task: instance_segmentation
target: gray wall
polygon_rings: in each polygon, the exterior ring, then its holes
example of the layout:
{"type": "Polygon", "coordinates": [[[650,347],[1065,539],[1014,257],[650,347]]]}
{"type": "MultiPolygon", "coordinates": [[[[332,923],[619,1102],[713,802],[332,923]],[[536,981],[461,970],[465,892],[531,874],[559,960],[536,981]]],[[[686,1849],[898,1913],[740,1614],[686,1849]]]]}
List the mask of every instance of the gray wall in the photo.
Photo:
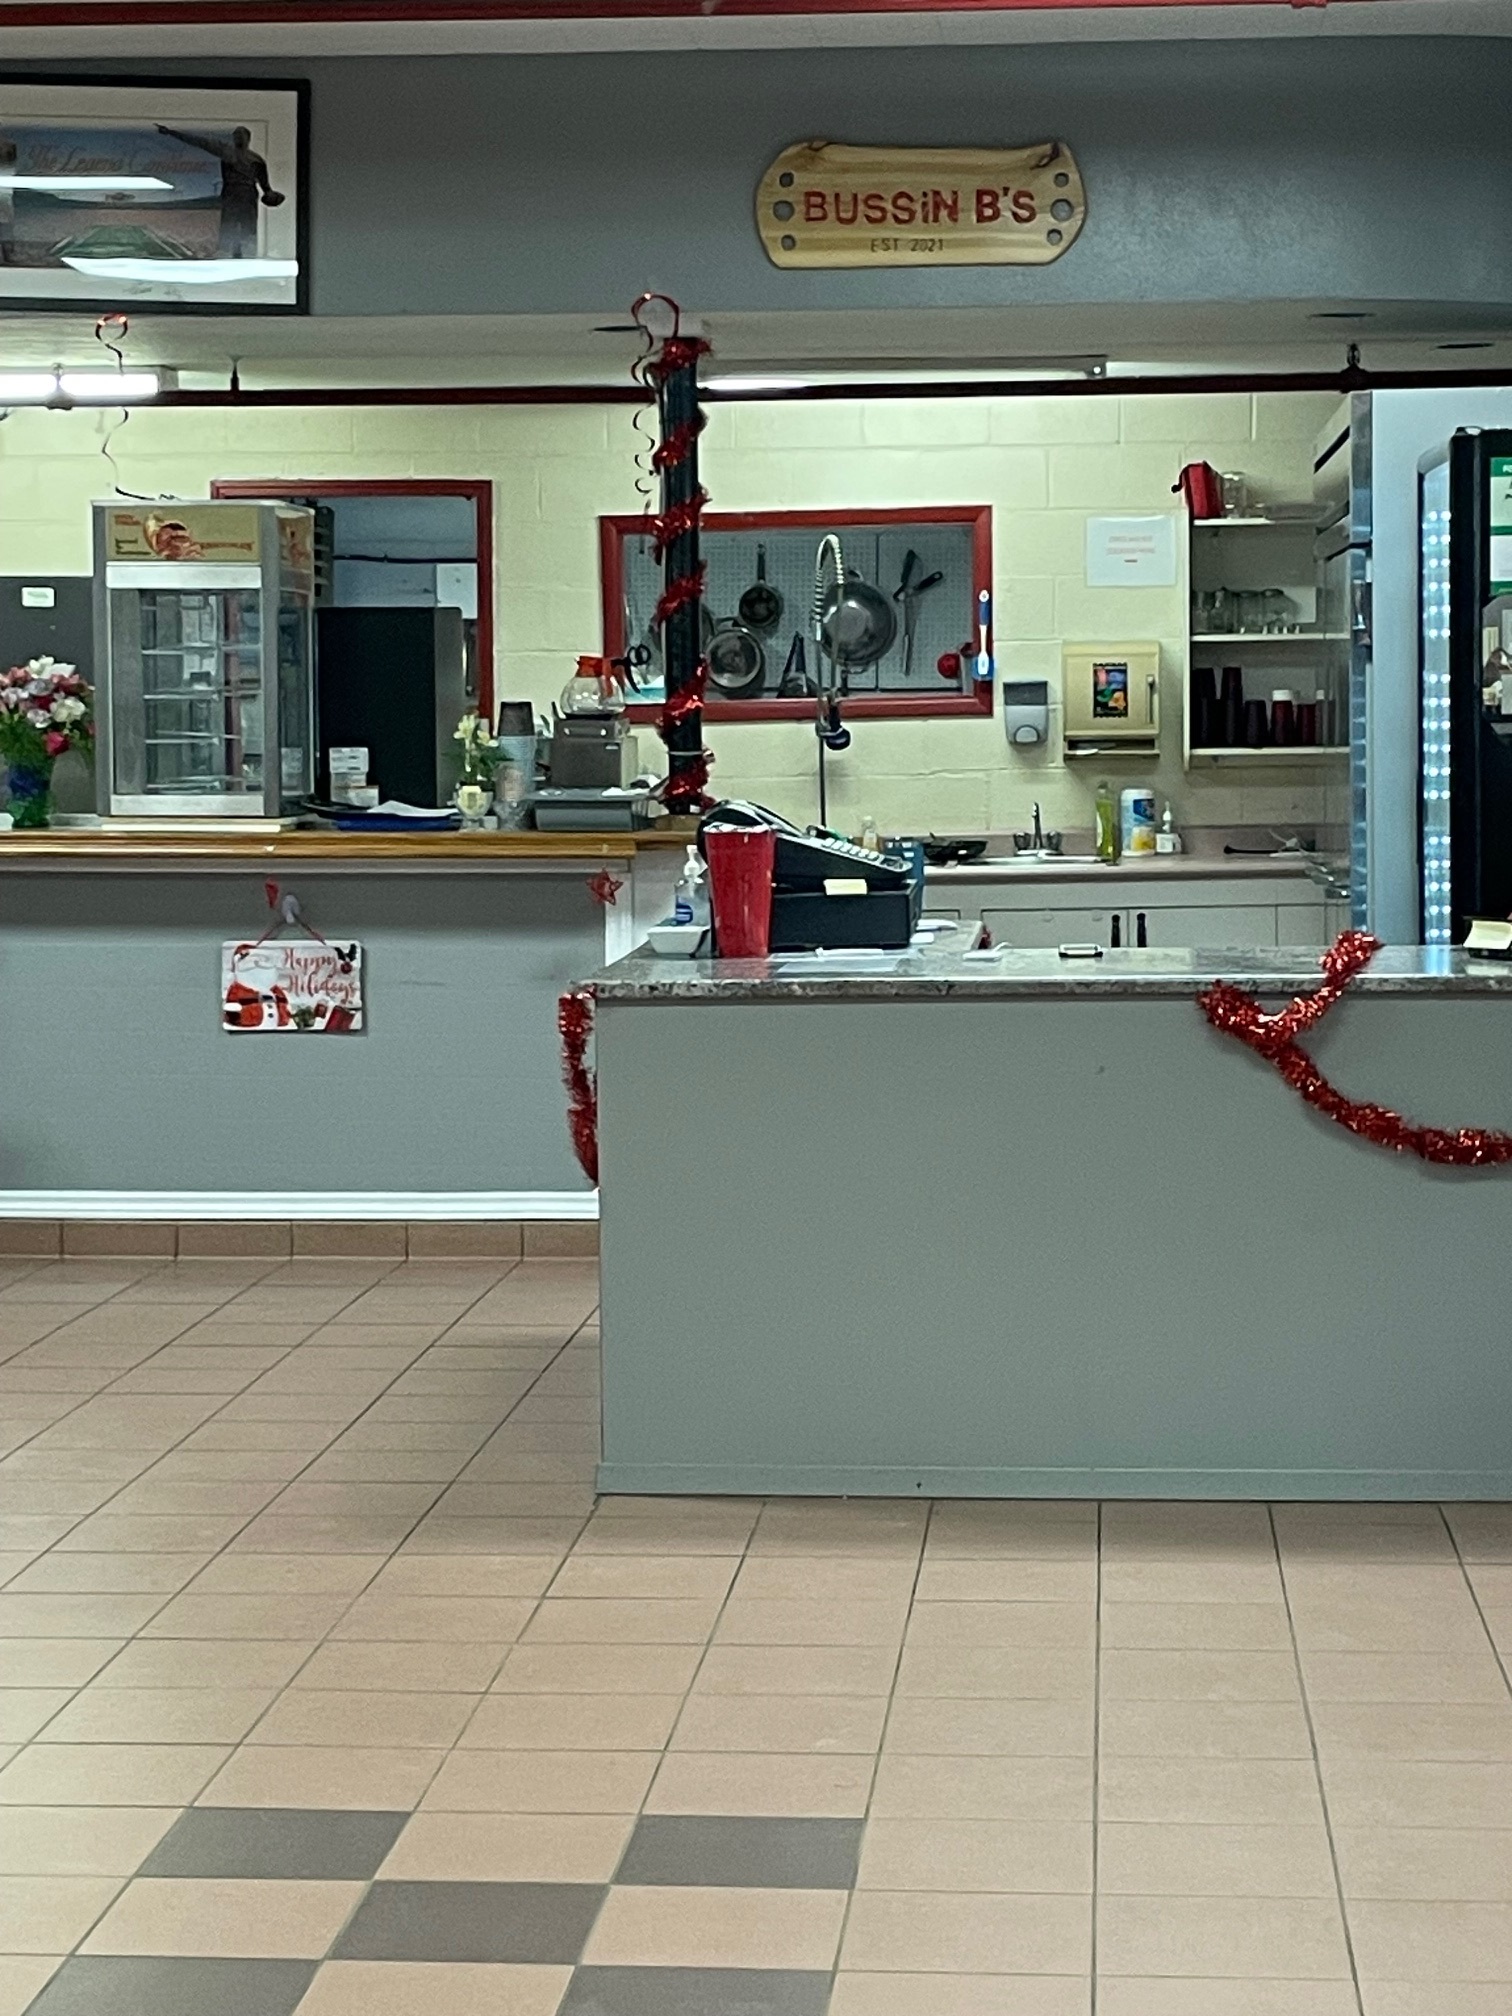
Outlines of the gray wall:
{"type": "Polygon", "coordinates": [[[10,867],[0,881],[0,1053],[10,1060],[0,1100],[0,1190],[367,1191],[586,1191],[568,1140],[555,1022],[558,993],[603,960],[603,915],[580,876],[316,876],[291,867],[279,877],[326,935],[364,941],[368,1029],[348,1037],[229,1035],[218,1026],[221,941],[259,933],[268,922],[262,875],[22,875],[10,867]]]}
{"type": "Polygon", "coordinates": [[[904,48],[328,61],[219,65],[232,75],[308,73],[313,81],[313,301],[318,314],[595,311],[626,306],[644,287],[671,290],[690,307],[731,310],[1047,303],[1375,298],[1405,302],[1512,300],[1512,124],[1491,114],[1512,83],[1512,45],[1500,40],[1107,44],[1026,48],[904,48]],[[781,147],[812,137],[891,144],[1009,145],[1058,136],[1073,146],[1089,187],[1089,220],[1078,244],[1051,268],[779,273],[760,250],[751,213],[756,180],[781,147]]]}

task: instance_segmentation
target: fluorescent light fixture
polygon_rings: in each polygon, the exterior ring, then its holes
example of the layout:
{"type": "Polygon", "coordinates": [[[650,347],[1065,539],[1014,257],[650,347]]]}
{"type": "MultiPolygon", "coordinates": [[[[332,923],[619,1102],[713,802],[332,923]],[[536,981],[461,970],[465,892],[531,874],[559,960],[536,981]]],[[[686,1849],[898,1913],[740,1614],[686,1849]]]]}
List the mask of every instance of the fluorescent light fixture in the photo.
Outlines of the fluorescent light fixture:
{"type": "Polygon", "coordinates": [[[21,404],[44,404],[56,394],[58,377],[52,372],[2,372],[0,376],[0,408],[21,404]]]}
{"type": "Polygon", "coordinates": [[[715,392],[733,394],[766,392],[804,389],[812,383],[811,379],[793,376],[754,376],[720,375],[706,381],[705,389],[715,392]]]}
{"type": "Polygon", "coordinates": [[[85,276],[116,281],[135,281],[184,286],[224,285],[239,282],[288,279],[298,276],[298,261],[290,259],[221,259],[199,260],[134,258],[99,258],[65,255],[64,263],[85,276]]]}
{"type": "Polygon", "coordinates": [[[149,370],[121,371],[62,371],[58,380],[63,396],[70,401],[121,404],[156,398],[160,388],[159,373],[149,370]]]}
{"type": "Polygon", "coordinates": [[[80,193],[170,189],[173,184],[154,176],[110,175],[35,175],[0,172],[0,189],[25,190],[51,192],[80,193]]]}

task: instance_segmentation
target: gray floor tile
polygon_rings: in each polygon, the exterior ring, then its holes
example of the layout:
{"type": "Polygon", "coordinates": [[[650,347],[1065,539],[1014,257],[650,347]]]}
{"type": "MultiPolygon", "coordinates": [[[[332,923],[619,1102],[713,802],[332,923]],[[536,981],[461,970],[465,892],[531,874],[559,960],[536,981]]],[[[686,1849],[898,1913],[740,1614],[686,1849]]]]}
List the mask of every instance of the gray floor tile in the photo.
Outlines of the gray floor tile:
{"type": "Polygon", "coordinates": [[[69,1958],[30,2006],[25,2016],[291,2016],[315,1976],[316,1964],[308,1961],[109,1957],[69,1958]]]}
{"type": "Polygon", "coordinates": [[[824,2016],[830,1999],[830,1974],[804,1971],[641,1967],[592,1967],[576,1969],[558,2016],[824,2016]]]}
{"type": "Polygon", "coordinates": [[[158,1845],[138,1873],[144,1877],[336,1880],[359,1880],[373,1877],[411,1816],[404,1811],[205,1808],[187,1810],[158,1845]]]}
{"type": "Polygon", "coordinates": [[[594,1884],[419,1881],[375,1882],[341,1935],[331,1957],[337,1959],[549,1965],[568,1965],[578,1961],[608,1887],[594,1884]]]}
{"type": "Polygon", "coordinates": [[[614,1880],[625,1885],[692,1885],[791,1888],[852,1889],[855,1884],[863,1822],[841,1819],[658,1815],[644,1815],[638,1820],[614,1880]]]}

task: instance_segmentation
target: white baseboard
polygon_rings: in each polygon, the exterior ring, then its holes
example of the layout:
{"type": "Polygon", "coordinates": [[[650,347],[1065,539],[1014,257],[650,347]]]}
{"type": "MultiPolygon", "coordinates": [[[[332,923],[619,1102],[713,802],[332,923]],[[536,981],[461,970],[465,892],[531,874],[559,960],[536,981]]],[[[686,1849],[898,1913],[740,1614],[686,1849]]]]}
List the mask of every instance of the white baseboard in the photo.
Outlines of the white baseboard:
{"type": "Polygon", "coordinates": [[[408,1221],[595,1221],[599,1216],[597,1192],[520,1191],[482,1192],[284,1192],[0,1190],[0,1218],[82,1221],[408,1221]]]}

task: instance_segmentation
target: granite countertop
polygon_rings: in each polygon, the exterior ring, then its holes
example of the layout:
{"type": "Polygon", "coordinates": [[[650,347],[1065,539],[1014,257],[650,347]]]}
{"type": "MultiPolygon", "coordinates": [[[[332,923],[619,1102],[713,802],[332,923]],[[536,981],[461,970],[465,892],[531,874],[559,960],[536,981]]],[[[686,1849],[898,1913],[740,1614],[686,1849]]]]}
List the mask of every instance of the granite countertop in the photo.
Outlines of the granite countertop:
{"type": "MultiPolygon", "coordinates": [[[[878,954],[780,955],[770,960],[677,960],[638,952],[598,972],[591,981],[601,1002],[729,1004],[751,1002],[1033,998],[1191,998],[1217,980],[1229,980],[1271,996],[1310,991],[1321,979],[1317,958],[1304,950],[1110,950],[1099,959],[1067,961],[1050,950],[1005,950],[986,958],[966,955],[958,933],[956,946],[878,954]]],[[[1351,988],[1365,994],[1504,995],[1512,1001],[1512,964],[1469,959],[1461,950],[1405,946],[1383,948],[1351,988]]]]}

